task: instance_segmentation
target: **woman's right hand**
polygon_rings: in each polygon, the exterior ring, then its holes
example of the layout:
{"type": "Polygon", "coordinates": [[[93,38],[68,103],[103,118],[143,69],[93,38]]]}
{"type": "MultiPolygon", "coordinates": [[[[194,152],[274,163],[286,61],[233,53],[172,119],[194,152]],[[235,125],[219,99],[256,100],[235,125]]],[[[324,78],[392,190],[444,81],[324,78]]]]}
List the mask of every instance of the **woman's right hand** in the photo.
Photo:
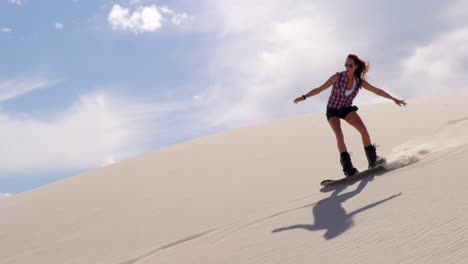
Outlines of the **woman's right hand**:
{"type": "Polygon", "coordinates": [[[305,100],[302,96],[297,98],[294,100],[294,102],[296,105],[297,103],[305,100]]]}

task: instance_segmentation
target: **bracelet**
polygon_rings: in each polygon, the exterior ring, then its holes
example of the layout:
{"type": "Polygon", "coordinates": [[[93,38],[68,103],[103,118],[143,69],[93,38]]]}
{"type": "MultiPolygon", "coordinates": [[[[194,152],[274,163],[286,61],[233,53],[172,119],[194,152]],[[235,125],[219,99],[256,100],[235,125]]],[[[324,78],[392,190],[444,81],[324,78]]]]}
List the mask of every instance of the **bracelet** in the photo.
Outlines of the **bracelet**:
{"type": "Polygon", "coordinates": [[[305,101],[307,97],[304,95],[302,95],[302,97],[305,101]]]}

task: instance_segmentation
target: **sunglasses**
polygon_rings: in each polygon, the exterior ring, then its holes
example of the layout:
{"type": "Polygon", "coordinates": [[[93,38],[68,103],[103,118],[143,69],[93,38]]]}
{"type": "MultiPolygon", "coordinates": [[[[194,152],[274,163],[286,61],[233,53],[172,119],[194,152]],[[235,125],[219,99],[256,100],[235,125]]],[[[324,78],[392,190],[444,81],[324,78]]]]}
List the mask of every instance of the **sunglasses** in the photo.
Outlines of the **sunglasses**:
{"type": "Polygon", "coordinates": [[[345,63],[344,66],[347,67],[351,68],[355,65],[352,64],[349,64],[345,63]]]}

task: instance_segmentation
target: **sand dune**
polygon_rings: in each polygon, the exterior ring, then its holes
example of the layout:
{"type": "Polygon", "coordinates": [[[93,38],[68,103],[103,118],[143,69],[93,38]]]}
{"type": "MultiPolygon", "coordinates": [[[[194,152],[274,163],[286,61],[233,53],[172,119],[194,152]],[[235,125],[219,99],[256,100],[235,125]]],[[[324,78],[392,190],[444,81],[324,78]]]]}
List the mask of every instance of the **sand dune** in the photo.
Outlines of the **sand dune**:
{"type": "MultiPolygon", "coordinates": [[[[463,166],[468,163],[468,94],[410,100],[406,109],[390,103],[362,106],[359,111],[369,130],[373,141],[379,145],[378,154],[388,158],[387,173],[380,172],[360,180],[331,188],[321,188],[320,181],[342,176],[335,139],[323,113],[313,113],[237,129],[172,146],[0,200],[0,263],[81,263],[159,263],[237,263],[468,263],[468,174],[463,166]]],[[[365,168],[367,162],[358,132],[344,124],[345,137],[355,165],[360,169],[365,168]]]]}

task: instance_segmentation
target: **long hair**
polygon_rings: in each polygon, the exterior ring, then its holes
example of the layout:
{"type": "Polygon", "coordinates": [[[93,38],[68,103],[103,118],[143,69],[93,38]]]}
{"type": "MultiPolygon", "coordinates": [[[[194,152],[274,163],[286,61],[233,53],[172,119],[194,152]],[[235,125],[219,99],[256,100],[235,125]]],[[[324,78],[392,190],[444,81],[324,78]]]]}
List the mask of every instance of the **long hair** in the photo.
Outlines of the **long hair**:
{"type": "Polygon", "coordinates": [[[355,71],[355,76],[358,78],[359,82],[359,88],[362,88],[361,84],[363,79],[364,81],[366,78],[366,74],[369,70],[370,66],[368,62],[366,62],[354,54],[349,54],[348,57],[354,61],[355,65],[357,65],[357,69],[355,71]]]}

